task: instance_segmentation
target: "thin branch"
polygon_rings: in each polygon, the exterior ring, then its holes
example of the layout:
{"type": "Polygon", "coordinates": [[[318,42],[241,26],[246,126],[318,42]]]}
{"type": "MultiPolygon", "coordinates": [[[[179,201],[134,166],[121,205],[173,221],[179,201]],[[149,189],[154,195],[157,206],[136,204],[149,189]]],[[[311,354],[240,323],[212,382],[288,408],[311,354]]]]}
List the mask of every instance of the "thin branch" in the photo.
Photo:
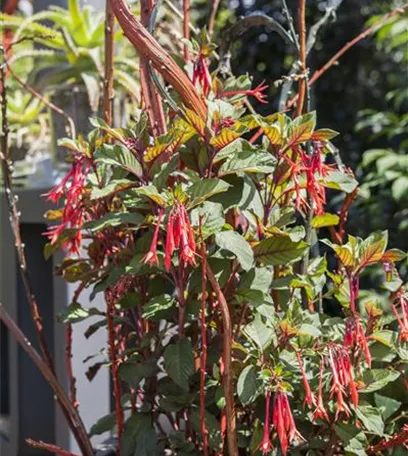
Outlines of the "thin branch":
{"type": "Polygon", "coordinates": [[[214,30],[215,22],[217,14],[221,0],[212,0],[210,16],[208,24],[208,33],[210,37],[212,37],[214,30]]]}
{"type": "MultiPolygon", "coordinates": [[[[379,27],[380,27],[390,19],[398,15],[403,13],[408,7],[408,2],[402,6],[386,14],[379,19],[373,24],[353,39],[344,45],[329,61],[313,74],[308,83],[309,87],[315,83],[323,74],[333,66],[338,63],[338,60],[351,48],[364,39],[377,31],[379,27]]],[[[296,102],[298,98],[298,94],[288,102],[287,108],[292,107],[296,102]]]]}
{"type": "Polygon", "coordinates": [[[115,18],[111,8],[111,4],[109,0],[106,0],[105,13],[105,39],[104,62],[104,80],[103,85],[104,89],[103,100],[103,113],[105,122],[110,126],[112,126],[112,117],[114,93],[114,67],[113,63],[114,45],[114,26],[115,18]]]}
{"type": "MultiPolygon", "coordinates": [[[[299,53],[300,69],[303,73],[306,71],[306,17],[305,19],[306,11],[306,0],[299,0],[298,14],[299,30],[299,53]]],[[[298,96],[298,100],[296,108],[296,117],[302,115],[306,93],[306,82],[305,77],[301,77],[299,81],[298,96]]]]}
{"type": "Polygon", "coordinates": [[[25,351],[49,384],[52,389],[63,412],[66,417],[72,431],[82,452],[83,456],[94,456],[94,452],[82,421],[77,411],[70,401],[61,385],[50,367],[46,363],[28,340],[20,329],[9,315],[2,304],[0,302],[0,318],[21,347],[25,351]]]}
{"type": "Polygon", "coordinates": [[[34,448],[36,448],[50,452],[56,454],[60,456],[79,456],[69,451],[67,451],[55,445],[46,443],[42,441],[36,441],[32,439],[28,438],[30,439],[26,439],[26,443],[34,448]]]}
{"type": "Polygon", "coordinates": [[[200,313],[201,335],[202,343],[200,357],[200,429],[203,441],[203,450],[204,456],[208,456],[209,454],[208,431],[206,427],[205,416],[205,402],[206,398],[205,389],[207,355],[207,336],[206,313],[207,287],[207,258],[206,245],[202,233],[202,221],[200,217],[200,235],[202,246],[201,252],[202,258],[202,275],[201,308],[200,313]]]}
{"type": "MultiPolygon", "coordinates": [[[[171,1],[172,0],[164,0],[164,2],[169,8],[179,19],[183,20],[183,15],[179,10],[171,1]]],[[[188,25],[190,29],[194,34],[198,34],[200,32],[199,31],[190,21],[188,25]]]]}
{"type": "MultiPolygon", "coordinates": [[[[190,20],[190,0],[183,0],[183,38],[186,40],[190,40],[190,26],[189,28],[190,20]]],[[[184,43],[184,50],[183,48],[184,55],[184,59],[186,63],[190,61],[190,56],[189,52],[188,45],[187,43],[184,43]]]]}
{"type": "Polygon", "coordinates": [[[398,446],[406,445],[408,441],[408,425],[405,425],[401,431],[396,433],[390,438],[388,440],[384,439],[376,445],[372,446],[368,448],[367,453],[377,455],[383,451],[387,449],[394,448],[398,446]]]}
{"type": "Polygon", "coordinates": [[[238,456],[236,415],[234,401],[234,392],[232,374],[232,358],[231,354],[232,348],[232,325],[231,318],[227,302],[219,284],[208,263],[207,264],[207,276],[215,293],[222,314],[223,322],[223,359],[224,363],[223,384],[226,407],[227,431],[228,446],[229,456],[238,456]]]}

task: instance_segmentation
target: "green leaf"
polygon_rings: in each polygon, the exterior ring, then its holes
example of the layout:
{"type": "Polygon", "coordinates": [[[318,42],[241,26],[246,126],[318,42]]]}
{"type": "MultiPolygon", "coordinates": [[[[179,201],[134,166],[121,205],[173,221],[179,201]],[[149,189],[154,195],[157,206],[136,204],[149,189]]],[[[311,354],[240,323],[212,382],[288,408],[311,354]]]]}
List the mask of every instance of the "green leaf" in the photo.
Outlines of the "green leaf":
{"type": "Polygon", "coordinates": [[[381,415],[384,421],[385,421],[390,417],[396,412],[398,411],[402,404],[402,403],[392,398],[388,397],[375,393],[374,398],[376,406],[381,410],[381,415]]]}
{"type": "Polygon", "coordinates": [[[382,419],[380,414],[380,410],[374,407],[366,405],[361,405],[356,408],[356,414],[363,424],[367,431],[372,432],[377,436],[382,436],[384,433],[384,423],[382,419]]]}
{"type": "Polygon", "coordinates": [[[408,190],[408,177],[406,176],[401,176],[394,181],[391,188],[392,196],[397,202],[399,202],[406,198],[407,198],[408,190]]]}
{"type": "Polygon", "coordinates": [[[318,215],[314,217],[313,218],[312,223],[312,227],[316,229],[329,226],[333,226],[338,225],[339,221],[339,216],[334,214],[326,213],[323,215],[318,215]]]}
{"type": "Polygon", "coordinates": [[[138,177],[142,177],[142,168],[140,164],[131,151],[122,145],[117,144],[113,145],[105,144],[98,148],[95,155],[96,157],[96,161],[115,166],[122,168],[138,177]]]}
{"type": "Polygon", "coordinates": [[[222,249],[227,250],[231,252],[236,256],[240,263],[243,269],[247,271],[252,267],[254,261],[254,257],[252,249],[249,243],[238,233],[234,231],[223,231],[216,234],[215,239],[217,245],[222,249]]]}
{"type": "Polygon", "coordinates": [[[126,138],[125,138],[120,130],[111,128],[103,119],[99,118],[90,118],[89,121],[91,125],[97,128],[99,128],[111,135],[111,136],[119,141],[124,142],[126,138]]]}
{"type": "Polygon", "coordinates": [[[316,141],[320,141],[325,142],[330,140],[339,135],[339,133],[335,131],[330,129],[324,128],[325,129],[320,129],[315,131],[311,136],[311,140],[316,141]]]}
{"type": "Polygon", "coordinates": [[[373,369],[364,372],[363,377],[363,381],[366,386],[359,391],[362,393],[369,393],[380,390],[388,384],[395,381],[400,375],[400,372],[386,369],[373,369]]]}
{"type": "Polygon", "coordinates": [[[191,221],[193,226],[199,226],[199,217],[202,216],[202,228],[203,238],[206,239],[210,236],[218,232],[220,232],[225,224],[224,210],[221,204],[209,201],[205,201],[200,207],[194,209],[191,213],[191,221]]]}
{"type": "Polygon", "coordinates": [[[258,378],[256,370],[254,366],[251,365],[244,368],[240,375],[238,379],[237,386],[237,393],[239,398],[241,402],[244,406],[252,403],[256,401],[260,394],[262,390],[262,382],[258,378]]]}
{"type": "Polygon", "coordinates": [[[150,414],[133,412],[131,416],[128,420],[125,425],[122,441],[121,449],[124,456],[136,456],[134,455],[155,456],[158,454],[157,449],[157,436],[152,423],[150,414]]]}
{"type": "Polygon", "coordinates": [[[93,220],[84,224],[82,228],[95,232],[108,228],[119,226],[123,224],[128,224],[139,225],[143,222],[144,218],[141,214],[137,213],[121,212],[123,213],[110,213],[104,216],[100,219],[93,220]]]}
{"type": "Polygon", "coordinates": [[[242,172],[251,173],[272,173],[276,169],[274,165],[276,161],[271,154],[251,151],[247,151],[232,157],[222,165],[219,171],[220,176],[242,172]]]}
{"type": "Polygon", "coordinates": [[[242,275],[237,289],[247,289],[258,290],[264,292],[268,291],[272,283],[273,275],[267,268],[254,268],[247,272],[242,275]]]}
{"type": "Polygon", "coordinates": [[[140,362],[133,362],[129,361],[121,363],[119,367],[119,375],[122,381],[127,382],[132,388],[137,388],[140,382],[143,378],[147,378],[153,376],[156,370],[156,366],[155,361],[150,360],[142,363],[140,362]]]}
{"type": "Polygon", "coordinates": [[[189,378],[194,372],[194,358],[192,345],[189,339],[185,338],[174,344],[167,346],[164,352],[164,364],[166,372],[173,381],[186,391],[189,391],[189,378]]]}
{"type": "Polygon", "coordinates": [[[115,412],[110,414],[106,415],[99,419],[91,428],[89,433],[90,437],[97,435],[99,435],[112,430],[114,427],[116,423],[116,416],[115,412]]]}
{"type": "Polygon", "coordinates": [[[350,424],[342,423],[336,423],[334,427],[336,433],[343,443],[346,456],[347,455],[366,456],[365,448],[367,444],[367,440],[364,434],[361,430],[350,424]]]}
{"type": "Polygon", "coordinates": [[[340,171],[335,171],[331,173],[324,179],[324,183],[326,187],[331,188],[338,190],[344,191],[345,193],[349,193],[353,192],[358,185],[358,183],[351,174],[344,173],[340,171]]]}
{"type": "Polygon", "coordinates": [[[171,316],[171,311],[169,311],[173,307],[175,300],[171,296],[167,295],[161,295],[159,296],[153,297],[150,301],[143,306],[143,312],[142,317],[146,319],[155,321],[159,321],[163,319],[167,319],[167,317],[171,316]]]}
{"type": "Polygon", "coordinates": [[[113,181],[106,185],[101,188],[97,187],[92,187],[91,200],[105,197],[118,190],[122,188],[125,190],[128,187],[135,184],[135,182],[131,180],[127,179],[119,179],[113,181]]]}
{"type": "Polygon", "coordinates": [[[254,254],[257,261],[266,265],[277,265],[288,264],[296,260],[300,259],[308,248],[308,244],[302,241],[298,242],[293,242],[289,237],[279,236],[273,236],[259,242],[254,249],[254,254]]]}
{"type": "Polygon", "coordinates": [[[66,309],[58,314],[58,320],[62,323],[71,323],[71,324],[80,322],[86,319],[91,316],[102,315],[102,314],[98,309],[94,308],[86,308],[82,306],[79,303],[75,302],[69,305],[66,309]]]}
{"type": "Polygon", "coordinates": [[[316,113],[312,112],[299,117],[292,121],[288,129],[288,147],[308,141],[310,139],[315,127],[316,123],[316,113]]]}
{"type": "Polygon", "coordinates": [[[136,194],[145,196],[151,200],[155,203],[160,206],[164,206],[166,203],[166,199],[162,196],[154,185],[148,185],[148,186],[137,188],[135,191],[136,194]]]}
{"type": "Polygon", "coordinates": [[[244,327],[243,331],[246,337],[252,341],[262,352],[270,345],[275,335],[273,328],[266,326],[263,322],[260,316],[257,314],[254,320],[250,323],[244,327]]]}
{"type": "Polygon", "coordinates": [[[214,195],[225,192],[231,187],[228,183],[220,179],[213,178],[209,178],[204,180],[198,181],[188,188],[187,192],[192,200],[191,207],[195,206],[201,203],[214,195]]]}

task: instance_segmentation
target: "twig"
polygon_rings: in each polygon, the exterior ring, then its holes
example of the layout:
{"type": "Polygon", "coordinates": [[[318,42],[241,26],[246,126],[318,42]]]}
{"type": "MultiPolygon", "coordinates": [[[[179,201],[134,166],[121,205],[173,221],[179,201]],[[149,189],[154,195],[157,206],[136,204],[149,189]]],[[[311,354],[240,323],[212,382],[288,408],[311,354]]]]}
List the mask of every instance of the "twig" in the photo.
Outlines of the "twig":
{"type": "Polygon", "coordinates": [[[202,221],[200,217],[200,235],[202,246],[201,252],[202,258],[202,284],[201,307],[200,317],[201,329],[201,341],[202,343],[200,357],[200,429],[203,441],[203,450],[204,456],[209,456],[208,435],[208,431],[206,427],[205,416],[205,401],[206,397],[205,392],[206,367],[207,359],[207,338],[206,315],[207,283],[207,260],[206,247],[202,233],[202,221]]]}
{"type": "Polygon", "coordinates": [[[208,33],[210,37],[212,37],[214,30],[215,22],[217,14],[221,0],[212,0],[210,16],[208,24],[208,33]]]}
{"type": "MultiPolygon", "coordinates": [[[[308,83],[309,87],[315,83],[324,73],[337,63],[340,58],[351,48],[365,38],[372,34],[376,32],[378,28],[386,22],[393,17],[403,13],[408,7],[408,2],[402,6],[386,14],[379,19],[373,24],[353,39],[344,45],[329,61],[313,74],[308,83]]],[[[299,97],[296,95],[288,102],[287,108],[292,107],[299,97]]]]}
{"type": "Polygon", "coordinates": [[[292,16],[287,5],[286,0],[282,0],[283,13],[287,21],[289,28],[291,39],[294,45],[296,46],[297,50],[299,50],[299,42],[298,37],[295,30],[294,25],[293,17],[292,16]]]}
{"type": "Polygon", "coordinates": [[[103,101],[103,113],[105,122],[110,126],[112,126],[112,117],[114,93],[113,81],[114,75],[113,55],[114,51],[114,24],[115,18],[111,8],[111,1],[106,0],[105,13],[105,39],[104,62],[104,80],[103,84],[104,88],[103,101]]]}
{"type": "Polygon", "coordinates": [[[207,106],[188,77],[164,49],[135,17],[127,4],[126,0],[117,0],[112,2],[112,8],[117,19],[126,36],[140,54],[151,60],[153,66],[176,91],[180,96],[185,105],[199,116],[202,120],[206,121],[207,113],[207,106]]]}
{"type": "Polygon", "coordinates": [[[65,450],[55,445],[46,443],[42,441],[36,441],[32,439],[28,438],[30,439],[26,439],[26,443],[31,446],[35,448],[41,449],[62,456],[79,456],[71,452],[65,450]]]}
{"type": "MultiPolygon", "coordinates": [[[[183,18],[183,14],[181,14],[178,8],[169,0],[164,0],[164,2],[169,8],[178,18],[182,20],[183,18]]],[[[200,32],[199,31],[190,21],[188,25],[190,29],[194,34],[198,34],[200,32]]]]}
{"type": "Polygon", "coordinates": [[[215,293],[218,303],[220,307],[223,319],[223,357],[224,365],[223,384],[226,407],[228,450],[230,456],[238,456],[236,416],[234,401],[234,394],[232,374],[232,359],[231,355],[232,345],[232,327],[231,318],[227,302],[219,284],[215,276],[207,262],[207,276],[215,293]]]}
{"type": "MultiPolygon", "coordinates": [[[[190,0],[183,0],[183,38],[186,40],[190,40],[190,30],[189,26],[190,22],[190,0]]],[[[189,53],[188,44],[184,42],[184,46],[183,50],[184,54],[184,59],[186,63],[190,61],[190,55],[189,53]]]]}
{"type": "Polygon", "coordinates": [[[77,411],[71,403],[64,390],[52,370],[42,358],[25,336],[20,329],[9,315],[2,304],[0,302],[0,318],[19,344],[28,355],[42,374],[52,389],[73,433],[80,448],[83,456],[94,456],[94,452],[82,421],[77,411]]]}
{"type": "MultiPolygon", "coordinates": [[[[302,72],[306,72],[306,24],[305,20],[306,8],[306,0],[299,0],[298,14],[299,30],[299,54],[300,68],[302,72]]],[[[306,93],[306,81],[303,76],[299,81],[298,95],[298,99],[295,116],[297,117],[301,115],[303,111],[304,104],[306,93]]]]}
{"type": "Polygon", "coordinates": [[[107,316],[108,343],[109,347],[109,356],[111,363],[111,368],[115,402],[115,408],[118,442],[118,456],[121,456],[121,438],[123,433],[124,421],[124,416],[121,404],[121,386],[119,376],[119,362],[116,351],[116,346],[115,342],[116,338],[114,321],[115,307],[114,296],[112,290],[107,290],[105,293],[105,299],[107,306],[106,316],[107,316]]]}
{"type": "MultiPolygon", "coordinates": [[[[157,137],[166,133],[166,126],[161,98],[156,88],[151,79],[149,64],[149,59],[141,55],[140,58],[140,75],[142,91],[142,95],[146,110],[148,114],[150,125],[152,129],[153,136],[157,137]]],[[[152,12],[155,7],[155,3],[154,0],[141,0],[141,22],[144,27],[148,27],[152,12]]]]}
{"type": "Polygon", "coordinates": [[[393,448],[402,445],[407,444],[408,440],[408,425],[405,425],[401,431],[395,434],[388,440],[384,439],[377,444],[372,446],[367,449],[367,453],[377,455],[381,452],[387,449],[393,448]]]}

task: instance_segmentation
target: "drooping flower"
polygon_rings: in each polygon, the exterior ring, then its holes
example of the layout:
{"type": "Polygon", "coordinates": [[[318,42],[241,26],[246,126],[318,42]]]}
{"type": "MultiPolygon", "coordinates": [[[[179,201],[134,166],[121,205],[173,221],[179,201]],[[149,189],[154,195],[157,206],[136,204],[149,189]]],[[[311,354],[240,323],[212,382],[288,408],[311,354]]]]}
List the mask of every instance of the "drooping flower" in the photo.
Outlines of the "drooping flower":
{"type": "Polygon", "coordinates": [[[303,440],[303,438],[297,429],[293,417],[287,393],[283,392],[278,389],[274,395],[274,399],[272,419],[272,423],[277,432],[283,454],[286,455],[289,443],[295,440],[303,440]]]}
{"type": "Polygon", "coordinates": [[[204,53],[200,52],[196,59],[194,63],[193,70],[193,74],[192,81],[195,86],[198,83],[201,87],[204,96],[207,97],[211,89],[212,83],[210,72],[208,66],[206,62],[206,57],[204,53]]]}
{"type": "Polygon", "coordinates": [[[164,213],[164,209],[161,209],[159,213],[157,222],[156,226],[149,251],[145,256],[142,261],[149,264],[151,266],[154,264],[158,265],[159,261],[157,255],[157,249],[158,237],[161,223],[164,213]]]}
{"type": "Polygon", "coordinates": [[[269,387],[266,394],[265,418],[264,425],[263,438],[260,445],[260,448],[263,455],[269,454],[269,453],[273,448],[273,446],[270,439],[270,407],[271,393],[269,389],[269,387]]]}
{"type": "Polygon", "coordinates": [[[317,402],[316,408],[313,414],[313,421],[316,422],[318,418],[319,419],[324,419],[328,422],[330,422],[327,412],[324,406],[323,395],[323,378],[324,364],[324,360],[322,359],[320,364],[319,381],[318,391],[317,402]]]}
{"type": "Polygon", "coordinates": [[[223,92],[218,96],[223,97],[232,97],[237,95],[250,96],[251,96],[258,100],[260,103],[267,104],[266,96],[265,92],[268,88],[268,85],[265,84],[265,81],[263,81],[253,89],[241,90],[229,91],[223,92]]]}
{"type": "Polygon", "coordinates": [[[305,397],[303,406],[304,405],[306,404],[310,407],[315,404],[315,399],[310,387],[304,368],[299,351],[296,351],[296,355],[297,359],[300,369],[302,377],[303,384],[305,392],[305,397]]]}
{"type": "Polygon", "coordinates": [[[408,298],[406,294],[404,289],[401,289],[397,295],[396,304],[393,304],[392,307],[394,313],[397,319],[400,331],[399,339],[401,343],[403,341],[408,341],[408,298]],[[402,317],[400,317],[397,306],[399,305],[402,313],[402,317]]]}
{"type": "Polygon", "coordinates": [[[350,409],[345,400],[347,394],[347,390],[352,402],[355,407],[358,405],[358,395],[356,386],[354,380],[350,358],[346,349],[338,344],[332,344],[329,348],[329,363],[332,373],[332,384],[330,397],[336,396],[336,419],[338,419],[340,413],[344,412],[348,416],[352,415],[350,409]]]}
{"type": "Polygon", "coordinates": [[[343,341],[343,345],[346,349],[351,348],[357,348],[361,350],[364,354],[367,363],[370,368],[371,366],[371,355],[368,346],[368,344],[364,329],[362,326],[359,316],[356,314],[346,319],[345,335],[343,341]]]}
{"type": "Polygon", "coordinates": [[[65,202],[62,211],[61,220],[58,225],[49,227],[45,234],[50,240],[51,244],[55,244],[66,229],[73,228],[78,230],[61,244],[64,248],[68,249],[68,253],[79,255],[79,250],[82,239],[82,234],[80,228],[83,224],[85,217],[85,209],[83,205],[83,198],[86,192],[85,186],[87,176],[91,167],[90,161],[84,156],[79,154],[74,156],[74,160],[70,169],[59,184],[52,189],[45,195],[47,199],[55,204],[59,203],[61,198],[65,197],[65,202]]]}
{"type": "Polygon", "coordinates": [[[179,259],[182,265],[190,264],[195,265],[196,245],[193,232],[185,206],[181,203],[177,202],[170,212],[167,228],[167,232],[165,250],[165,266],[167,271],[169,271],[171,266],[171,259],[175,249],[179,249],[179,259]]]}

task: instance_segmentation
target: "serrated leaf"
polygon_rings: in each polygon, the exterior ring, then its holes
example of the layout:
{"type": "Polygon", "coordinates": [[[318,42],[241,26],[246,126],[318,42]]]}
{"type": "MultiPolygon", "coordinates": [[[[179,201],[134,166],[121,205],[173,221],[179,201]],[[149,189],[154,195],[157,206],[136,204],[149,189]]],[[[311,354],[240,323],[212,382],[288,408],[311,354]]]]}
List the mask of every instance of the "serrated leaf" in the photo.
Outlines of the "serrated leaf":
{"type": "Polygon", "coordinates": [[[251,365],[244,368],[240,375],[238,379],[237,386],[237,393],[239,398],[243,406],[253,403],[258,398],[262,391],[262,382],[258,378],[256,370],[254,366],[251,365]]]}
{"type": "Polygon", "coordinates": [[[236,256],[240,263],[243,269],[247,271],[251,268],[254,262],[254,257],[252,249],[249,243],[238,233],[234,231],[224,231],[216,233],[215,240],[217,245],[222,249],[227,250],[231,252],[236,256]]]}
{"type": "Polygon", "coordinates": [[[333,226],[338,225],[339,221],[339,216],[334,214],[326,213],[323,215],[318,215],[314,217],[313,218],[312,223],[312,227],[316,229],[324,227],[333,226]]]}
{"type": "Polygon", "coordinates": [[[210,178],[208,179],[202,180],[195,183],[190,187],[188,188],[187,192],[192,200],[191,206],[195,206],[201,203],[214,195],[225,192],[232,186],[223,180],[214,178],[210,178]]]}
{"type": "Polygon", "coordinates": [[[142,173],[142,168],[140,164],[131,151],[123,146],[118,144],[114,145],[105,144],[98,148],[96,152],[96,161],[111,165],[117,166],[133,174],[138,177],[141,177],[142,173]]]}
{"type": "Polygon", "coordinates": [[[193,348],[189,339],[185,338],[178,342],[167,346],[164,352],[164,363],[165,369],[170,378],[184,390],[189,392],[189,378],[194,372],[194,363],[193,348]]]}
{"type": "Polygon", "coordinates": [[[300,259],[308,248],[308,244],[302,241],[298,242],[293,242],[289,237],[273,236],[259,242],[254,248],[254,256],[257,261],[266,265],[277,265],[288,264],[293,261],[300,259]]]}

